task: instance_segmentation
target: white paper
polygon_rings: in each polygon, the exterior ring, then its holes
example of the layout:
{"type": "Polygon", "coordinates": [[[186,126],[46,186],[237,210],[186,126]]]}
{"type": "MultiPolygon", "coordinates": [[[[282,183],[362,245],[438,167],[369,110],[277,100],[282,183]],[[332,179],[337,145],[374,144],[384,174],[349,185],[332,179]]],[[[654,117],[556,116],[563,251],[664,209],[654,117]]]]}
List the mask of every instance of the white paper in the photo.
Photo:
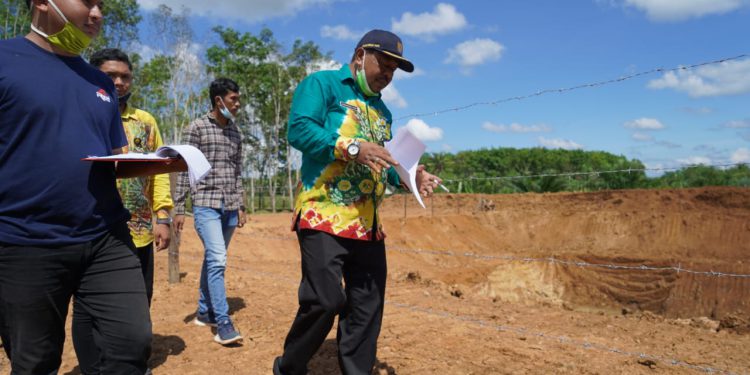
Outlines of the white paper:
{"type": "Polygon", "coordinates": [[[416,177],[419,161],[426,148],[426,147],[413,133],[406,128],[400,128],[390,142],[386,143],[385,147],[394,159],[400,163],[395,168],[400,178],[412,192],[419,203],[424,209],[425,207],[417,188],[416,177]]]}
{"type": "Polygon", "coordinates": [[[163,146],[156,150],[156,156],[167,157],[173,157],[182,156],[188,167],[188,174],[191,187],[193,188],[207,175],[211,168],[210,164],[205,157],[205,155],[196,147],[189,145],[173,145],[169,146],[163,146]]]}
{"type": "Polygon", "coordinates": [[[194,187],[207,175],[211,168],[210,164],[207,160],[204,155],[198,148],[188,145],[171,145],[161,147],[154,153],[129,153],[105,156],[90,156],[84,159],[90,161],[119,161],[123,160],[140,161],[164,161],[176,158],[180,156],[184,159],[188,167],[188,174],[191,187],[194,187]]]}

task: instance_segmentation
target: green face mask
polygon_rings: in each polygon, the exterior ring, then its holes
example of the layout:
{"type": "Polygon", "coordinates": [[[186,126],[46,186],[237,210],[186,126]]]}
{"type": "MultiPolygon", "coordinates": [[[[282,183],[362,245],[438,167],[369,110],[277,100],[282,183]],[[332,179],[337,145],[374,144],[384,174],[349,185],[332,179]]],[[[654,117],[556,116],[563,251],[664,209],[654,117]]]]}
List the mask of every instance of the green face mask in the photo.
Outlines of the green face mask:
{"type": "Polygon", "coordinates": [[[364,60],[366,56],[366,50],[363,56],[363,62],[361,68],[357,70],[357,83],[362,92],[367,96],[377,96],[378,94],[371,90],[368,83],[366,78],[366,74],[364,70],[364,60]]]}
{"type": "Polygon", "coordinates": [[[88,47],[91,42],[91,38],[79,28],[70,22],[68,20],[52,0],[49,0],[49,3],[62,19],[65,23],[63,29],[56,33],[51,35],[46,34],[37,28],[32,24],[31,29],[38,34],[44,37],[53,45],[72,54],[79,55],[88,47]]]}

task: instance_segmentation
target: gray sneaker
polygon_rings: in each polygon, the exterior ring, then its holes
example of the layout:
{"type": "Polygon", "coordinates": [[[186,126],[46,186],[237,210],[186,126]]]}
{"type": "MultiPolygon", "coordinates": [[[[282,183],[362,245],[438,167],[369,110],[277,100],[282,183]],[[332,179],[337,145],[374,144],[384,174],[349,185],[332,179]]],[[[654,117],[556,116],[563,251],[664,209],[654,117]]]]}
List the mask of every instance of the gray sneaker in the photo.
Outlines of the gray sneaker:
{"type": "Polygon", "coordinates": [[[230,320],[228,319],[218,323],[217,328],[217,332],[213,340],[223,345],[227,345],[235,343],[240,343],[243,339],[239,332],[235,328],[230,320]]]}
{"type": "Polygon", "coordinates": [[[211,315],[213,315],[209,312],[205,313],[196,312],[196,316],[193,321],[193,325],[194,324],[198,326],[207,326],[216,327],[217,325],[216,321],[215,320],[211,315]]]}

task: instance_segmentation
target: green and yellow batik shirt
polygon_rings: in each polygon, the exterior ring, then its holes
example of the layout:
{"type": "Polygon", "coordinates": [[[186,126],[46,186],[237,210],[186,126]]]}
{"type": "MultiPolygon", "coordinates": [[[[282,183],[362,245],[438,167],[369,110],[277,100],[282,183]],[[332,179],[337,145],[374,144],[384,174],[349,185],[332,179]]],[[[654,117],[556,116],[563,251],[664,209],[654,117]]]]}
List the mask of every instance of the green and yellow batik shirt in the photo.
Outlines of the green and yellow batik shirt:
{"type": "Polygon", "coordinates": [[[383,200],[386,183],[399,187],[400,182],[394,168],[378,173],[352,159],[347,152],[347,148],[355,139],[382,145],[391,139],[392,116],[380,97],[367,97],[361,92],[352,76],[349,65],[344,65],[340,70],[315,72],[303,80],[295,91],[288,124],[288,139],[291,145],[302,152],[301,180],[298,188],[293,220],[303,229],[319,230],[341,237],[363,240],[382,239],[384,236],[376,208],[383,200]]]}

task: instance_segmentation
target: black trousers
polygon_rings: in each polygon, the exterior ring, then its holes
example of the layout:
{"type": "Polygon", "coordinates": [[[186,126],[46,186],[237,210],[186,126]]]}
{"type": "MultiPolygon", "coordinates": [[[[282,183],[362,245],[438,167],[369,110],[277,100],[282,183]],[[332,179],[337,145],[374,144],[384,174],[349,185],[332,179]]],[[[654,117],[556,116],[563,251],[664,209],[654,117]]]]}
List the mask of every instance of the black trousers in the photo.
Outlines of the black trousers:
{"type": "Polygon", "coordinates": [[[81,303],[82,308],[93,317],[96,329],[102,339],[100,345],[107,360],[103,365],[106,374],[144,374],[150,353],[151,325],[145,288],[139,262],[132,252],[133,244],[127,227],[124,223],[96,240],[81,244],[54,248],[0,245],[0,333],[5,351],[11,361],[11,374],[55,374],[60,365],[65,335],[65,322],[71,297],[75,296],[81,303]]]}
{"type": "Polygon", "coordinates": [[[294,375],[307,373],[307,364],[322,344],[333,325],[335,317],[339,316],[337,335],[339,365],[344,375],[370,374],[376,358],[377,339],[381,328],[387,271],[384,241],[362,241],[337,237],[324,232],[309,230],[297,230],[301,253],[302,278],[299,288],[299,309],[285,341],[283,354],[274,366],[274,374],[294,375]]]}
{"type": "MultiPolygon", "coordinates": [[[[72,337],[75,351],[78,358],[80,371],[84,375],[103,374],[103,364],[106,360],[102,355],[99,345],[101,345],[101,339],[95,327],[94,321],[95,317],[89,314],[79,298],[74,298],[73,307],[72,337]]],[[[141,272],[145,283],[146,293],[150,307],[153,291],[154,259],[153,242],[145,246],[136,248],[134,253],[139,259],[141,272]]]]}

